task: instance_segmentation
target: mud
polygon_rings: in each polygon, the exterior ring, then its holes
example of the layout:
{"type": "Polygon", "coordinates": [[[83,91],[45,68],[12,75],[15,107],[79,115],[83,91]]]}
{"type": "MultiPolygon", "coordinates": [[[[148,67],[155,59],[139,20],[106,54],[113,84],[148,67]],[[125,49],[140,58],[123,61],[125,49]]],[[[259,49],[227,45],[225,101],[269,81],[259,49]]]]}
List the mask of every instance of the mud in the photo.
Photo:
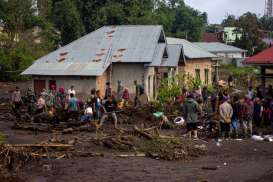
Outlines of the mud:
{"type": "MultiPolygon", "coordinates": [[[[227,182],[231,181],[236,182],[273,182],[273,143],[265,142],[258,142],[250,140],[244,140],[240,141],[232,140],[224,140],[219,147],[214,139],[205,141],[201,140],[195,141],[199,144],[205,144],[209,147],[207,155],[183,161],[172,161],[158,160],[145,157],[113,157],[113,151],[102,148],[87,142],[81,145],[77,145],[79,150],[99,152],[104,152],[105,156],[90,156],[56,160],[58,159],[50,160],[46,159],[30,163],[20,170],[15,173],[0,175],[0,182],[81,182],[120,182],[124,181],[137,182],[167,182],[200,181],[227,182]],[[212,170],[203,169],[208,168],[212,170]]],[[[38,143],[49,140],[57,135],[69,140],[77,137],[88,138],[97,134],[96,133],[84,132],[78,132],[71,134],[63,135],[60,133],[46,133],[11,129],[15,121],[11,118],[0,117],[0,132],[5,133],[8,137],[5,142],[15,144],[34,143],[38,143]]],[[[164,131],[162,132],[175,135],[181,135],[181,130],[164,131]]],[[[0,116],[9,112],[0,113],[0,116]]]]}

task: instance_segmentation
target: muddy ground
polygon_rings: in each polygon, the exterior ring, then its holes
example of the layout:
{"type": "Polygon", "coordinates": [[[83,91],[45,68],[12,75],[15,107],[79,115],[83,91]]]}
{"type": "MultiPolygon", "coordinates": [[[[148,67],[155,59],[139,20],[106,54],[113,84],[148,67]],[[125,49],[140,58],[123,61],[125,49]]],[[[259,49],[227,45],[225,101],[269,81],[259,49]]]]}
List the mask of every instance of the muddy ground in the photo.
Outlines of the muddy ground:
{"type": "MultiPolygon", "coordinates": [[[[220,146],[216,145],[216,141],[212,139],[206,139],[206,141],[200,140],[195,142],[208,145],[208,151],[207,155],[201,156],[184,161],[170,161],[158,160],[145,157],[130,157],[122,158],[113,156],[111,151],[104,150],[105,155],[102,157],[81,157],[69,159],[52,160],[44,159],[40,161],[30,163],[26,166],[12,178],[6,179],[0,177],[0,182],[65,182],[121,182],[125,181],[140,182],[144,181],[167,182],[199,181],[226,182],[232,181],[237,182],[246,181],[273,182],[273,143],[265,142],[257,142],[249,139],[240,141],[232,140],[221,141],[220,146]],[[206,170],[201,168],[206,167],[212,168],[212,170],[206,170]]],[[[13,119],[8,120],[0,118],[0,132],[5,133],[8,137],[5,142],[13,144],[38,143],[42,141],[48,141],[50,138],[58,136],[70,139],[78,136],[83,137],[89,137],[95,135],[95,133],[85,132],[78,132],[63,136],[59,133],[47,133],[19,130],[13,130],[12,127],[14,123],[13,119]]],[[[83,146],[82,150],[95,151],[100,151],[101,149],[91,144],[87,144],[83,146]]],[[[176,135],[182,133],[178,130],[170,132],[176,135]]],[[[7,113],[3,111],[0,115],[7,113]]],[[[168,131],[162,131],[167,133],[168,131]]]]}

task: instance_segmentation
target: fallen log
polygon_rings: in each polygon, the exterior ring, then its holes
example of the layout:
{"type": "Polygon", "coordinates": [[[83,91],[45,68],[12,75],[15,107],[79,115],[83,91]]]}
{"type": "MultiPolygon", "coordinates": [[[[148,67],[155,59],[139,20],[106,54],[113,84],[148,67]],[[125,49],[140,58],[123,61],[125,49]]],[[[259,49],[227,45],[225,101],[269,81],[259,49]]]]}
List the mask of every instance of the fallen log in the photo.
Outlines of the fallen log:
{"type": "Polygon", "coordinates": [[[153,137],[147,133],[141,130],[135,125],[134,126],[134,130],[142,136],[148,139],[153,139],[153,137]]]}
{"type": "Polygon", "coordinates": [[[73,147],[73,145],[65,144],[2,144],[2,146],[7,147],[31,147],[29,148],[34,147],[35,149],[35,147],[39,148],[37,147],[57,148],[69,148],[73,147]]]}

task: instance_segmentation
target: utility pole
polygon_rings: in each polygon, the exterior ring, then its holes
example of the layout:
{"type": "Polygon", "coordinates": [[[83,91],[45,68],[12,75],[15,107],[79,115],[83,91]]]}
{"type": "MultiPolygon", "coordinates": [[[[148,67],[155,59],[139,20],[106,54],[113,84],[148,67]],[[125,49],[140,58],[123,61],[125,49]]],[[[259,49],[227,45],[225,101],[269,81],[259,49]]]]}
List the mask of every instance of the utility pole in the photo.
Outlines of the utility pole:
{"type": "Polygon", "coordinates": [[[273,15],[273,0],[265,0],[265,16],[270,17],[272,17],[273,15]]]}

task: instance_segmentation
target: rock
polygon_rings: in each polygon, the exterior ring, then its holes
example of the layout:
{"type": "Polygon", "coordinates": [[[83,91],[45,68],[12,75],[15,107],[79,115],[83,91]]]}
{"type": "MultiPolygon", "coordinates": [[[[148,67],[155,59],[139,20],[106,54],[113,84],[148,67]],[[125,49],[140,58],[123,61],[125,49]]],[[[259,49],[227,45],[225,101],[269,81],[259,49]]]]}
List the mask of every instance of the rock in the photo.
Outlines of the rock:
{"type": "Polygon", "coordinates": [[[194,145],[194,148],[205,152],[207,151],[207,146],[203,144],[201,145],[194,145]]]}
{"type": "Polygon", "coordinates": [[[65,129],[61,132],[64,134],[68,134],[73,132],[74,131],[73,128],[69,128],[65,129]]]}
{"type": "Polygon", "coordinates": [[[44,165],[43,166],[43,171],[51,171],[52,169],[51,165],[46,164],[44,165]]]}

